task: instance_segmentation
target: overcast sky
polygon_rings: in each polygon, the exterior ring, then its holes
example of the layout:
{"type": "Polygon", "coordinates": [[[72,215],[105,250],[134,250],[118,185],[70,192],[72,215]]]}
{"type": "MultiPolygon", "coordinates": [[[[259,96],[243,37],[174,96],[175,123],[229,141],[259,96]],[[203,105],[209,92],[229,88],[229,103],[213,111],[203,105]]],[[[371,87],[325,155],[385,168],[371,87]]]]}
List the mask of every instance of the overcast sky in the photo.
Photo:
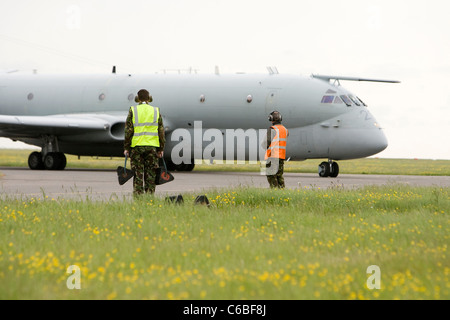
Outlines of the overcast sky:
{"type": "MultiPolygon", "coordinates": [[[[213,73],[216,65],[222,73],[267,73],[266,66],[276,66],[280,73],[306,75],[314,73],[401,80],[401,84],[341,82],[343,86],[352,91],[368,104],[371,112],[383,127],[389,142],[388,148],[376,156],[387,158],[407,158],[450,159],[450,19],[450,1],[446,0],[309,0],[166,0],[162,1],[144,0],[16,0],[0,2],[0,70],[30,73],[35,69],[40,73],[109,73],[115,64],[119,73],[153,73],[168,69],[174,70],[191,68],[199,73],[213,73]]],[[[0,138],[0,148],[19,145],[0,138]]]]}

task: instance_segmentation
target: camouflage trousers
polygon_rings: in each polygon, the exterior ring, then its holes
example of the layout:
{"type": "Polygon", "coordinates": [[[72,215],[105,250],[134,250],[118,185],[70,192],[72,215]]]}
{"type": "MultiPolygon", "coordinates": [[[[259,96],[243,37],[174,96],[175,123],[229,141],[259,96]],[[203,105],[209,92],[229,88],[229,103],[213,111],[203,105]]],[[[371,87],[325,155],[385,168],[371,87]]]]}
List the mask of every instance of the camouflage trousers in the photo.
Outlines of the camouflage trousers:
{"type": "Polygon", "coordinates": [[[131,149],[131,168],[135,171],[135,175],[133,179],[133,195],[135,196],[147,193],[154,194],[156,186],[155,182],[156,176],[156,170],[158,167],[158,159],[157,154],[156,147],[146,146],[138,146],[131,149]]]}
{"type": "Polygon", "coordinates": [[[284,169],[284,159],[273,158],[269,158],[266,164],[266,171],[267,179],[271,188],[285,188],[285,184],[283,175],[284,169]]]}

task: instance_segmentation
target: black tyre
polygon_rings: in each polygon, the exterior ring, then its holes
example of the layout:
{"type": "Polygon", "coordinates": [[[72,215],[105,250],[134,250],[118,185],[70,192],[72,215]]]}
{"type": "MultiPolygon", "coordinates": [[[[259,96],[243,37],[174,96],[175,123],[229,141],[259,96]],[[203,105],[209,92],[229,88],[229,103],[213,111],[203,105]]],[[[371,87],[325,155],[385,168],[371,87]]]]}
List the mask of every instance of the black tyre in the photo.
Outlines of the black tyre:
{"type": "Polygon", "coordinates": [[[318,167],[318,172],[320,177],[326,177],[330,176],[330,166],[328,162],[322,162],[318,167]]]}
{"type": "Polygon", "coordinates": [[[44,165],[42,158],[42,153],[40,152],[32,152],[29,156],[28,161],[28,165],[31,170],[42,170],[45,168],[44,165]]]}
{"type": "MultiPolygon", "coordinates": [[[[166,166],[168,171],[175,171],[176,167],[176,166],[172,161],[171,159],[165,159],[166,166]]],[[[161,160],[159,163],[160,168],[162,165],[163,167],[163,164],[161,160]]]]}
{"type": "Polygon", "coordinates": [[[59,153],[53,152],[48,152],[44,159],[44,165],[45,169],[50,170],[59,170],[60,167],[62,163],[62,158],[61,158],[59,153]]]}
{"type": "Polygon", "coordinates": [[[331,166],[330,178],[331,177],[337,177],[339,173],[339,167],[337,163],[335,162],[333,162],[331,166]]]}
{"type": "Polygon", "coordinates": [[[60,158],[60,163],[58,169],[59,170],[64,170],[67,164],[67,159],[64,153],[58,153],[58,154],[60,158]]]}

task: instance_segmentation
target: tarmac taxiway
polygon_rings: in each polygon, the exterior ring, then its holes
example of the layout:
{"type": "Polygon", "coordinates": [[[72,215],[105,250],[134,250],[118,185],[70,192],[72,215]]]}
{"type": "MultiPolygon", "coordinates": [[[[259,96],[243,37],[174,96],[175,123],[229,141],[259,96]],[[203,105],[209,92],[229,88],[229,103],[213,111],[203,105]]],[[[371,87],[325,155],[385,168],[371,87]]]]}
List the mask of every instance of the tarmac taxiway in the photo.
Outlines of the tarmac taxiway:
{"type": "MultiPolygon", "coordinates": [[[[27,199],[31,198],[42,199],[46,198],[61,199],[96,200],[125,199],[132,196],[132,180],[123,185],[119,185],[116,170],[67,169],[62,171],[35,171],[25,168],[0,167],[0,189],[1,199],[12,198],[27,199]]],[[[417,176],[341,174],[336,178],[321,178],[317,174],[299,173],[284,173],[286,188],[292,189],[299,188],[342,188],[353,189],[371,185],[384,185],[403,184],[411,186],[427,186],[450,187],[450,176],[417,176]]],[[[223,189],[237,187],[247,187],[268,188],[266,177],[258,172],[228,172],[195,171],[191,172],[172,172],[176,180],[156,187],[156,195],[164,196],[191,193],[201,194],[216,189],[223,189]]]]}

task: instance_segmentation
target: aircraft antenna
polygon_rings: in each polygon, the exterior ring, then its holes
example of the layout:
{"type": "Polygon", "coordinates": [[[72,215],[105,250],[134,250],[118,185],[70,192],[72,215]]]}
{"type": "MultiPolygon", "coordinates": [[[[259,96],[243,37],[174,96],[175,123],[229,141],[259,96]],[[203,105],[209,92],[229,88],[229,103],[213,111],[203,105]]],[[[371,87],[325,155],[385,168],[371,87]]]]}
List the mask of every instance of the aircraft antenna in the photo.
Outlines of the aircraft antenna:
{"type": "Polygon", "coordinates": [[[271,66],[273,67],[268,66],[266,67],[270,75],[279,74],[279,72],[277,68],[278,67],[271,66]]]}

